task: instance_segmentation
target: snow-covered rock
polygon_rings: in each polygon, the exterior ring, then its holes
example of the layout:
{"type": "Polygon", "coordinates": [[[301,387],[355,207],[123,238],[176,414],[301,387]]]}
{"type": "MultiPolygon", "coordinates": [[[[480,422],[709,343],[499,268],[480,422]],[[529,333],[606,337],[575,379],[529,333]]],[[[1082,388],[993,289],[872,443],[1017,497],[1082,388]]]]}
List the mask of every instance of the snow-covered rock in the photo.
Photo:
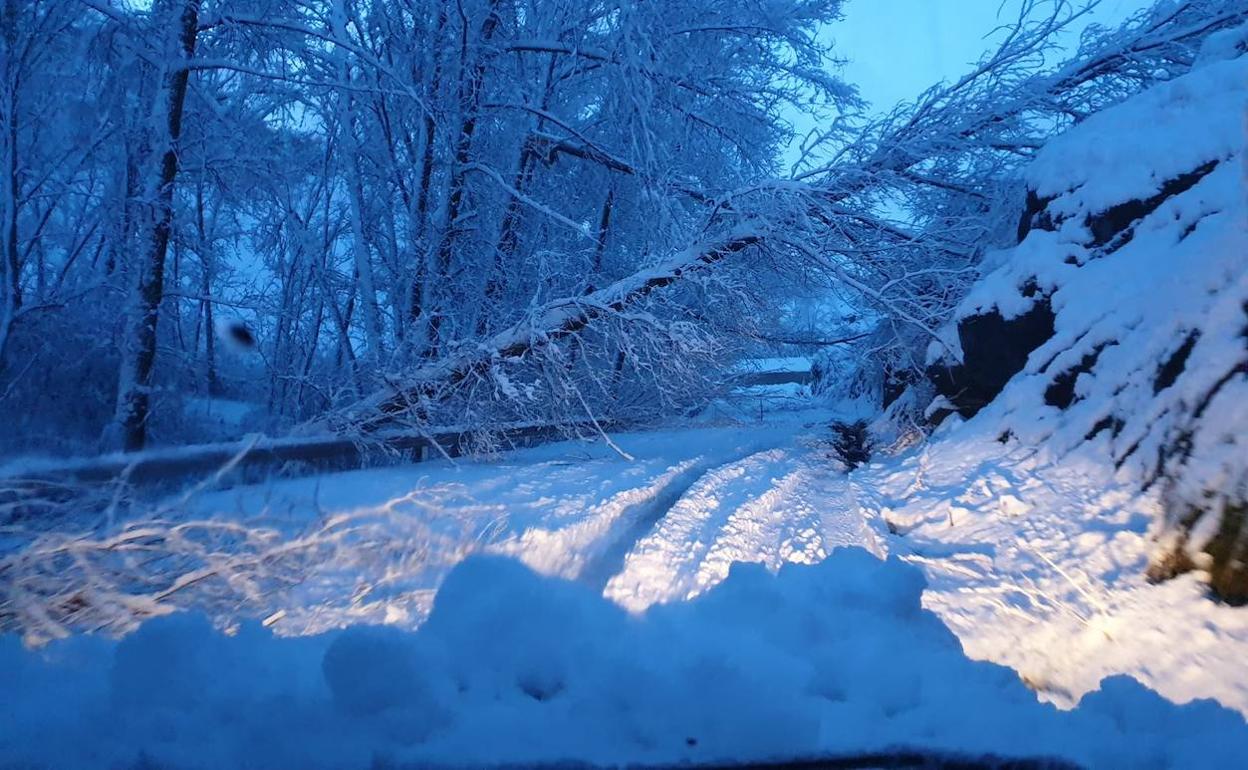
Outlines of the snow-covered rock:
{"type": "Polygon", "coordinates": [[[1153,573],[1160,578],[1196,566],[1209,570],[1212,585],[1225,599],[1248,601],[1248,348],[1248,209],[1245,205],[1245,109],[1248,104],[1248,60],[1240,56],[1239,35],[1205,57],[1196,69],[1091,117],[1045,146],[1025,173],[1030,192],[1017,246],[989,256],[986,273],[960,306],[947,340],[962,360],[935,357],[932,379],[953,410],[999,423],[1002,434],[1061,453],[1095,441],[1142,486],[1164,484],[1168,508],[1164,542],[1153,573]]]}

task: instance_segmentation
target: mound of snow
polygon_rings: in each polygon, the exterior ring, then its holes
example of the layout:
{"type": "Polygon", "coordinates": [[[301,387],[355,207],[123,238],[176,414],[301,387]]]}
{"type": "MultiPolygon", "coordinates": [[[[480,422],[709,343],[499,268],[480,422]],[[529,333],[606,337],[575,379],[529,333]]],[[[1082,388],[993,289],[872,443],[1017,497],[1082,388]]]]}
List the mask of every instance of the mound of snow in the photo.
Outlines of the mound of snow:
{"type": "Polygon", "coordinates": [[[471,558],[449,574],[428,623],[416,633],[366,626],[314,637],[279,638],[252,624],[224,636],[193,615],[156,619],[120,642],[78,636],[30,653],[13,637],[0,639],[0,767],[351,768],[406,763],[464,765],[570,760],[610,763],[733,760],[849,753],[908,747],[942,751],[1060,757],[1092,767],[1233,766],[1248,750],[1248,727],[1239,715],[1204,701],[1176,707],[1128,678],[1109,679],[1071,712],[1040,703],[1009,668],[967,660],[954,636],[919,603],[925,582],[917,569],[849,548],[814,566],[788,565],[774,576],[758,565],[736,565],[725,582],[698,599],[630,615],[583,585],[537,575],[516,562],[496,557],[471,558]]]}

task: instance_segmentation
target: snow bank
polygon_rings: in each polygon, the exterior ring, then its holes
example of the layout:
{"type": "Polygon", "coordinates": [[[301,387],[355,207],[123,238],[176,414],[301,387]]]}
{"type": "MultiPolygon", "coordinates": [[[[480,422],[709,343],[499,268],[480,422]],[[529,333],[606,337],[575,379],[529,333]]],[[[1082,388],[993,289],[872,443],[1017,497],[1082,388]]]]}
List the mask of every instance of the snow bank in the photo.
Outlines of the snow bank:
{"type": "Polygon", "coordinates": [[[29,653],[11,636],[0,641],[0,767],[359,768],[384,762],[469,765],[570,759],[594,762],[658,762],[800,756],[899,747],[1061,757],[1093,767],[1234,766],[1248,749],[1248,728],[1240,716],[1204,701],[1176,707],[1128,678],[1110,679],[1071,713],[1040,703],[1009,668],[967,660],[954,636],[919,603],[925,582],[916,568],[848,548],[817,565],[787,565],[776,576],[755,565],[735,565],[728,579],[694,602],[657,606],[632,616],[583,585],[537,575],[518,563],[498,557],[469,558],[447,577],[428,623],[417,633],[365,626],[313,637],[279,638],[252,624],[227,637],[192,615],[157,619],[120,642],[81,636],[29,653]]]}

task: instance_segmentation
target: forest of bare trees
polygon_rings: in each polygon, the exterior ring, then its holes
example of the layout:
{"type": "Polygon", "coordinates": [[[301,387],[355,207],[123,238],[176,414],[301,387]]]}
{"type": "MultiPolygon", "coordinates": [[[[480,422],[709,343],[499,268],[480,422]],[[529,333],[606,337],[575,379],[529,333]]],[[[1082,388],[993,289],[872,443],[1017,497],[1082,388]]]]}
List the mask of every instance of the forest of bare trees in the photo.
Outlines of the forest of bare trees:
{"type": "Polygon", "coordinates": [[[915,371],[986,248],[1011,241],[1023,200],[1008,173],[1052,134],[1102,106],[1186,70],[1205,36],[1245,19],[1242,2],[1164,2],[1116,31],[1090,27],[1073,59],[1056,62],[1053,41],[1086,10],[1067,2],[1028,2],[998,49],[967,75],[877,118],[864,111],[854,89],[834,76],[835,51],[821,30],[837,20],[842,0],[696,0],[678,3],[584,2],[580,0],[237,0],[157,0],[151,5],[110,0],[4,1],[0,66],[2,284],[0,290],[0,406],[7,418],[0,451],[90,452],[209,440],[194,414],[203,404],[242,409],[247,430],[281,433],[307,423],[351,433],[392,422],[489,428],[522,420],[647,419],[694,409],[712,394],[727,365],[742,355],[794,346],[808,353],[848,329],[865,333],[871,366],[892,373],[915,371]],[[840,297],[820,328],[796,322],[794,308],[813,295],[840,297]],[[820,129],[795,138],[790,117],[812,115],[820,129]]]}

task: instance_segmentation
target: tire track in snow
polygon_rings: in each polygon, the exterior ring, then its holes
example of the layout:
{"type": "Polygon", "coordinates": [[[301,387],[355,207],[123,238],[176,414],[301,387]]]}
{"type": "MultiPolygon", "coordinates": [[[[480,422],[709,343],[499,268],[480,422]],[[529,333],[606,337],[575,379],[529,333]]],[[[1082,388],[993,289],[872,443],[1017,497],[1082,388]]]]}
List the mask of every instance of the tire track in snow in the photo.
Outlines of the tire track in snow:
{"type": "Polygon", "coordinates": [[[651,531],[654,526],[688,490],[694,484],[703,476],[712,463],[695,462],[667,479],[653,494],[635,503],[618,515],[613,528],[618,531],[604,536],[605,547],[601,552],[587,561],[576,578],[600,590],[605,590],[609,580],[623,568],[627,556],[634,546],[651,531]]]}
{"type": "Polygon", "coordinates": [[[701,593],[725,578],[733,561],[761,562],[773,571],[786,562],[818,562],[837,546],[856,545],[880,552],[856,502],[848,481],[836,471],[833,461],[807,449],[792,447],[763,450],[711,469],[695,481],[624,558],[621,570],[606,582],[604,595],[637,612],[654,603],[686,599],[701,593]]]}
{"type": "Polygon", "coordinates": [[[593,583],[592,575],[605,568],[599,563],[609,559],[616,542],[645,521],[653,522],[687,486],[693,482],[712,461],[699,456],[675,464],[637,486],[626,487],[590,506],[583,515],[565,524],[529,527],[507,539],[493,544],[487,550],[514,556],[541,573],[593,583]]]}

